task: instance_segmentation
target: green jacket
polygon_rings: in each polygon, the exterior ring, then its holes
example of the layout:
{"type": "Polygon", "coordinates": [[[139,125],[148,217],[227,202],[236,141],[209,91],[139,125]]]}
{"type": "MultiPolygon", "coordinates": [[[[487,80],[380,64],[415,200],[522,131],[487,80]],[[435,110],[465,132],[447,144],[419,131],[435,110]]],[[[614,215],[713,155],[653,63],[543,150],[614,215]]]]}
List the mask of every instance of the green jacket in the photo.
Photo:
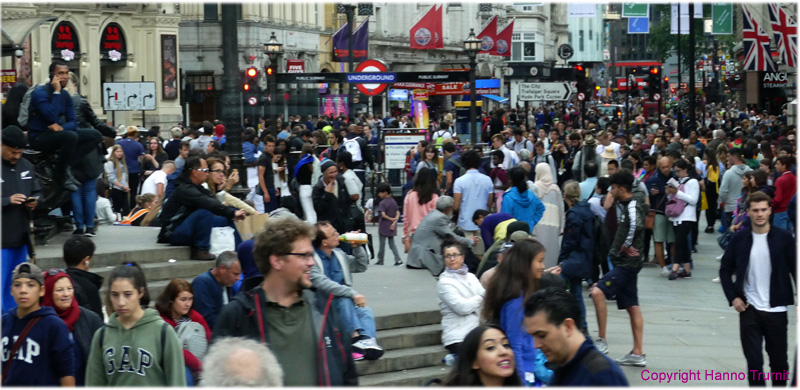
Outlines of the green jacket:
{"type": "Polygon", "coordinates": [[[646,216],[649,210],[649,206],[645,202],[642,196],[635,195],[626,200],[615,202],[613,206],[617,208],[617,213],[618,227],[610,248],[611,261],[614,266],[627,266],[637,268],[642,267],[644,236],[644,225],[646,216]],[[620,249],[623,245],[636,248],[640,252],[638,256],[632,257],[620,252],[620,249]]]}
{"type": "Polygon", "coordinates": [[[151,386],[174,386],[187,387],[182,346],[173,328],[165,323],[156,310],[146,308],[143,317],[129,329],[122,327],[118,321],[116,312],[111,315],[105,328],[100,328],[94,335],[87,365],[86,386],[122,386],[126,387],[151,386]]]}

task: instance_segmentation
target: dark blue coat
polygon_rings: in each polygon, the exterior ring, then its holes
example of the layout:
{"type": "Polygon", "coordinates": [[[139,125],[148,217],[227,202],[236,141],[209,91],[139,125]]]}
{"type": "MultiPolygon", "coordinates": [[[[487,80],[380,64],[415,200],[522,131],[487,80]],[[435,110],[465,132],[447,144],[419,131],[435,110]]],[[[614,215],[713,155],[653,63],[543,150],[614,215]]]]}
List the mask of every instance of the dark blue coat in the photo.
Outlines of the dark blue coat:
{"type": "Polygon", "coordinates": [[[10,354],[15,339],[32,320],[40,316],[40,319],[30,330],[10,364],[7,377],[3,379],[3,386],[60,386],[60,379],[69,376],[75,376],[76,366],[74,359],[73,346],[67,326],[57,315],[53,307],[43,307],[19,319],[17,315],[17,308],[12,309],[2,317],[2,325],[3,365],[6,365],[6,356],[10,354]]]}
{"type": "Polygon", "coordinates": [[[573,359],[561,367],[554,368],[554,375],[550,386],[557,386],[580,387],[595,386],[629,386],[627,379],[619,366],[605,355],[597,350],[588,339],[581,346],[573,359]]]}
{"type": "Polygon", "coordinates": [[[31,95],[29,110],[29,139],[33,139],[41,133],[48,131],[47,127],[57,122],[65,131],[77,131],[77,120],[72,98],[67,91],[62,89],[61,93],[55,94],[51,85],[39,86],[31,95]]]}
{"type": "MultiPolygon", "coordinates": [[[[222,291],[223,286],[218,283],[215,277],[211,273],[211,269],[195,278],[192,282],[192,287],[194,291],[194,310],[201,314],[206,321],[210,328],[214,327],[217,318],[223,306],[222,291]]],[[[234,296],[233,290],[229,287],[225,287],[230,301],[232,301],[234,296]]]]}
{"type": "MultiPolygon", "coordinates": [[[[789,231],[771,226],[767,236],[767,242],[772,269],[770,280],[770,307],[793,305],[794,301],[792,282],[796,282],[796,276],[795,272],[796,262],[795,241],[789,231]]],[[[752,230],[748,228],[743,228],[732,235],[729,244],[722,257],[719,274],[723,290],[731,306],[734,299],[739,298],[748,303],[743,290],[747,273],[753,241],[752,230]],[[736,281],[731,280],[733,273],[737,274],[736,281]]]]}
{"type": "Polygon", "coordinates": [[[590,206],[587,201],[581,201],[569,209],[566,214],[561,250],[558,259],[562,269],[562,272],[566,277],[583,279],[591,277],[591,271],[594,243],[594,233],[593,214],[590,206]]]}

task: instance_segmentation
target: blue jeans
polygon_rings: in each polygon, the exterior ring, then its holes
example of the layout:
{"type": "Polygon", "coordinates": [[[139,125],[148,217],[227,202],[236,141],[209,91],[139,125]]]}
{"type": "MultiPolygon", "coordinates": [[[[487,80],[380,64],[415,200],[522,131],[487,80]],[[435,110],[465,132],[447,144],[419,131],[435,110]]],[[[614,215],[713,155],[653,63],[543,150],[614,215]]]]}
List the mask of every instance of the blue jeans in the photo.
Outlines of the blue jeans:
{"type": "Polygon", "coordinates": [[[210,237],[212,228],[229,226],[234,228],[235,248],[242,242],[241,237],[237,230],[233,221],[221,216],[214,215],[211,211],[204,209],[199,209],[194,212],[176,228],[171,237],[171,244],[179,246],[192,246],[200,250],[206,250],[210,249],[210,237]]]}
{"type": "Polygon", "coordinates": [[[279,199],[276,195],[276,189],[267,189],[271,201],[267,202],[263,202],[263,196],[262,194],[261,199],[264,205],[264,212],[269,213],[275,210],[279,207],[279,199]]]}
{"type": "Polygon", "coordinates": [[[96,187],[97,179],[92,179],[80,185],[77,191],[71,193],[71,201],[73,209],[73,216],[76,223],[76,228],[82,230],[85,226],[89,228],[94,228],[95,223],[96,205],[97,196],[96,187]]]}
{"type": "Polygon", "coordinates": [[[359,331],[360,335],[365,335],[374,338],[376,334],[376,329],[374,315],[370,307],[356,307],[353,300],[349,298],[341,297],[339,298],[334,298],[332,305],[339,317],[348,335],[352,335],[353,331],[359,331]]]}
{"type": "Polygon", "coordinates": [[[28,250],[26,245],[21,245],[23,246],[2,249],[2,287],[2,313],[6,313],[17,306],[16,302],[11,294],[12,274],[13,271],[16,266],[26,261],[28,257],[28,250]]]}
{"type": "Polygon", "coordinates": [[[773,220],[772,224],[777,227],[791,232],[791,225],[788,216],[788,212],[784,211],[779,213],[774,214],[773,220]]]}
{"type": "Polygon", "coordinates": [[[588,329],[585,306],[582,294],[582,280],[579,278],[568,278],[562,274],[562,278],[569,283],[570,292],[577,300],[581,308],[582,320],[582,326],[584,329],[588,329]]]}

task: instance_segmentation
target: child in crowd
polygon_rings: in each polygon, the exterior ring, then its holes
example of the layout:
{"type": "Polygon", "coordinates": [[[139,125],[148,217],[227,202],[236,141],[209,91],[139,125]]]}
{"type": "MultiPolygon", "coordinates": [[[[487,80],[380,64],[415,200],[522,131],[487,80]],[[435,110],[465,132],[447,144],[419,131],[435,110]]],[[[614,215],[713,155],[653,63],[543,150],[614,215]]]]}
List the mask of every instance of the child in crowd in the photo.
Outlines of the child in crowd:
{"type": "Polygon", "coordinates": [[[117,214],[113,211],[111,203],[108,198],[109,194],[109,190],[107,185],[101,181],[98,181],[97,186],[97,191],[98,197],[96,203],[96,216],[98,225],[113,225],[118,219],[117,214]]]}
{"type": "Polygon", "coordinates": [[[18,306],[2,316],[2,327],[3,361],[2,370],[3,386],[75,386],[75,357],[73,353],[73,346],[67,325],[61,320],[52,307],[41,307],[40,302],[45,293],[43,272],[39,267],[31,263],[26,262],[20,264],[13,270],[12,277],[11,293],[18,306]]]}
{"type": "Polygon", "coordinates": [[[388,239],[390,248],[395,258],[394,266],[399,266],[403,264],[395,244],[395,237],[397,233],[396,225],[400,217],[397,203],[391,195],[391,188],[389,184],[384,182],[379,185],[377,189],[378,195],[381,200],[377,212],[379,219],[379,244],[378,261],[375,265],[383,265],[386,239],[388,239]]]}

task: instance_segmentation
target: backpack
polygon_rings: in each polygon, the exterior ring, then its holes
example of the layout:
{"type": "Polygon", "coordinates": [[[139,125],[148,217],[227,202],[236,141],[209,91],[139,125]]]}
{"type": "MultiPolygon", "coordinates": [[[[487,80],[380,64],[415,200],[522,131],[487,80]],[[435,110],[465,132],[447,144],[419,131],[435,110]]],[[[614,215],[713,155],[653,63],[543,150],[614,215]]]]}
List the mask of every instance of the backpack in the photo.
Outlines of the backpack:
{"type": "Polygon", "coordinates": [[[184,349],[192,354],[200,360],[206,355],[208,347],[208,342],[206,338],[205,328],[200,323],[192,321],[187,321],[179,324],[175,329],[179,340],[184,349]]]}
{"type": "MultiPolygon", "coordinates": [[[[458,168],[459,168],[459,173],[458,177],[459,177],[463,176],[466,172],[466,170],[458,159],[451,159],[447,161],[449,161],[455,166],[458,168]]],[[[455,180],[455,178],[452,179],[455,180]]]]}
{"type": "Polygon", "coordinates": [[[438,145],[442,145],[443,142],[445,138],[444,137],[444,133],[449,133],[449,131],[445,130],[438,130],[437,132],[433,134],[435,137],[435,144],[438,145]]]}
{"type": "Polygon", "coordinates": [[[18,121],[21,128],[26,129],[28,128],[28,123],[31,116],[29,111],[30,107],[31,96],[34,91],[40,87],[46,86],[48,84],[44,83],[42,84],[36,85],[28,89],[24,96],[20,105],[20,107],[17,121],[18,121]]]}
{"type": "Polygon", "coordinates": [[[345,138],[343,145],[348,152],[352,155],[352,159],[353,163],[362,161],[361,147],[358,141],[359,137],[354,138],[350,139],[345,138]]]}
{"type": "MultiPolygon", "coordinates": [[[[688,203],[678,198],[677,195],[669,195],[666,203],[665,210],[665,216],[669,218],[675,218],[680,216],[688,203]]],[[[679,191],[683,191],[684,186],[683,182],[679,187],[679,191]]]]}
{"type": "Polygon", "coordinates": [[[593,215],[593,225],[594,253],[595,259],[604,262],[610,250],[611,242],[608,232],[602,219],[598,215],[593,215]]]}

